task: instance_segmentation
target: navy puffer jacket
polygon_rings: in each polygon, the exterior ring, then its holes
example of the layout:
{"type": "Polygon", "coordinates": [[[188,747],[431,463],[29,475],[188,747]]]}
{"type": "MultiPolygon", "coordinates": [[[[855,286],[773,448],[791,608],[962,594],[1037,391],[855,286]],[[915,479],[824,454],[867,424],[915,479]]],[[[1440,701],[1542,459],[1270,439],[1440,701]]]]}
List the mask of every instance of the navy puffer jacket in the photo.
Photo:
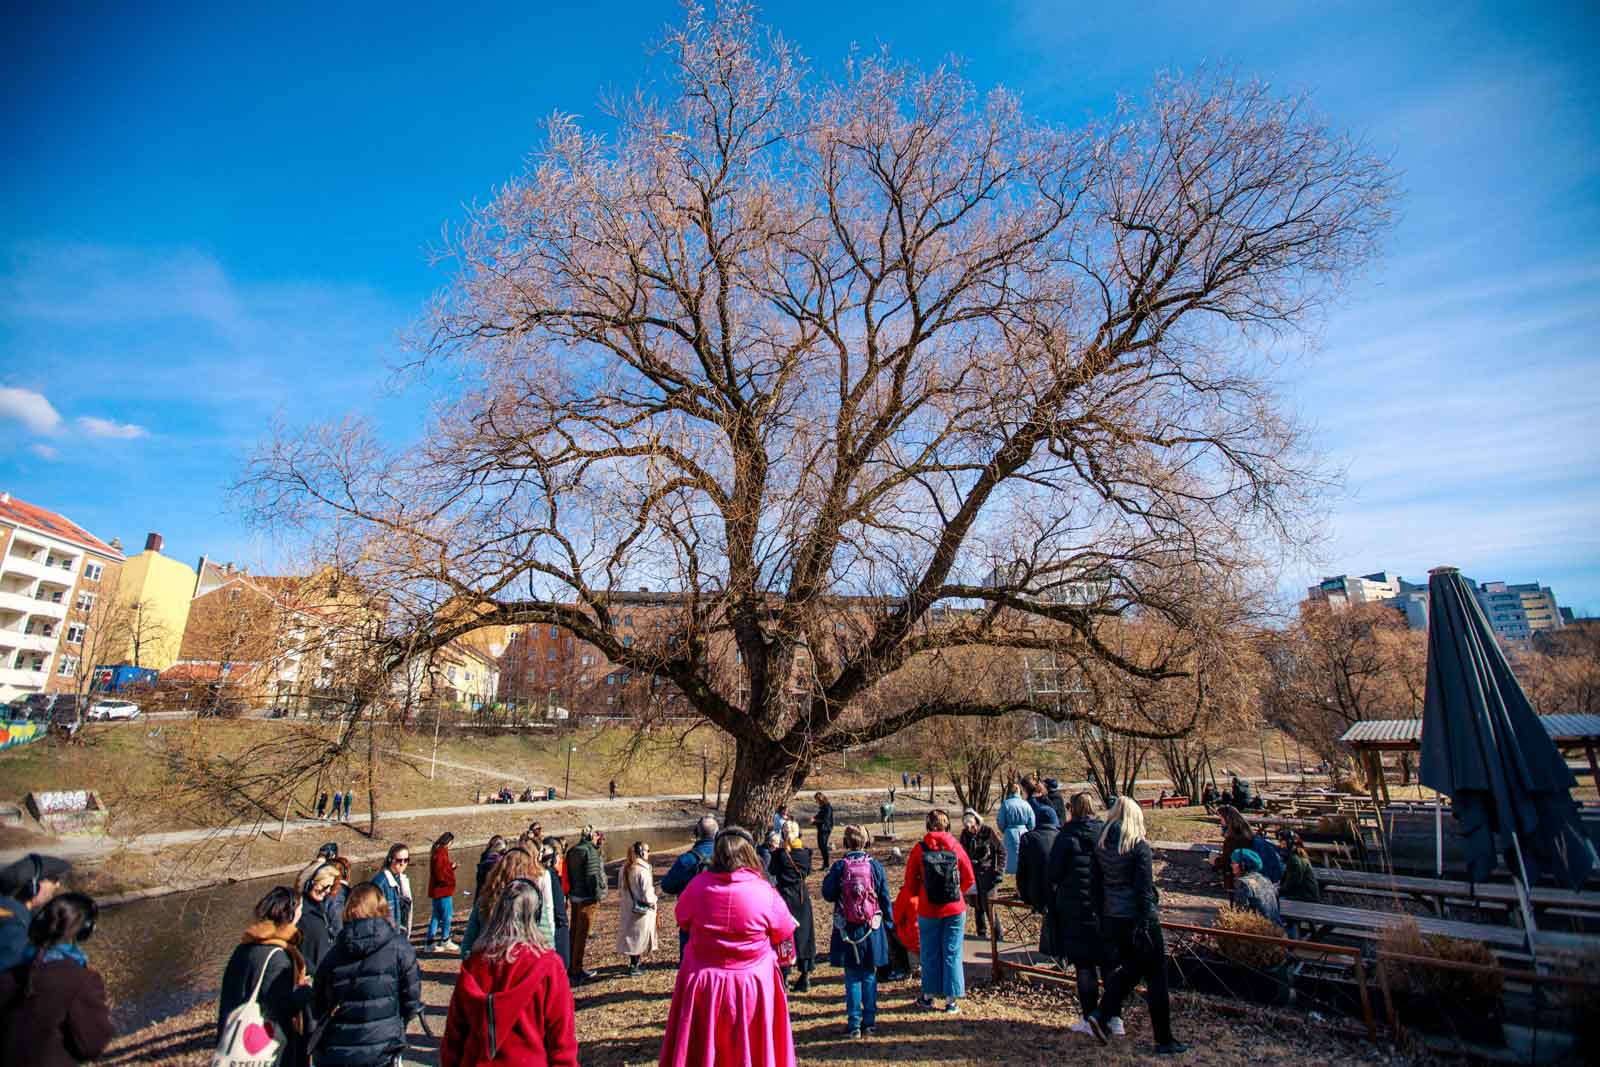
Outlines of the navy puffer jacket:
{"type": "Polygon", "coordinates": [[[363,918],[346,923],[317,972],[314,985],[316,1013],[320,1019],[339,1006],[314,1054],[318,1067],[362,1067],[385,1062],[405,1048],[406,1022],[422,1010],[419,970],[412,945],[395,928],[381,918],[363,918]]]}

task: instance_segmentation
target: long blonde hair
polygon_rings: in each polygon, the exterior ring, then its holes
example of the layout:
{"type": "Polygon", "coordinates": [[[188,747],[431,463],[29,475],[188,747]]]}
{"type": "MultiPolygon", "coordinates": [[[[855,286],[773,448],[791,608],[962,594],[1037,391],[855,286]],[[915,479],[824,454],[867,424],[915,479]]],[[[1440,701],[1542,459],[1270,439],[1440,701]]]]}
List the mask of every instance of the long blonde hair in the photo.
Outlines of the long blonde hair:
{"type": "Polygon", "coordinates": [[[1108,836],[1114,827],[1119,828],[1116,851],[1123,855],[1146,837],[1144,818],[1141,807],[1131,798],[1124,796],[1118,798],[1107,814],[1105,824],[1097,843],[1104,848],[1108,836]]]}

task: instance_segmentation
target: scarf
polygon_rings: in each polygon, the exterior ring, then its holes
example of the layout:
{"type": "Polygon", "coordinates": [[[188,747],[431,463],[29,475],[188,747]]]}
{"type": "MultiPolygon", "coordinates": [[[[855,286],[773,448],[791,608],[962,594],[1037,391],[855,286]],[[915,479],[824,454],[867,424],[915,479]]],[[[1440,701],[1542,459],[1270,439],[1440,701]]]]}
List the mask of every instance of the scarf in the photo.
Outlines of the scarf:
{"type": "Polygon", "coordinates": [[[294,986],[298,987],[303,981],[307,972],[306,963],[298,948],[301,938],[301,931],[294,925],[278,925],[266,920],[257,920],[247,926],[240,944],[258,944],[281,948],[291,960],[294,986]]]}
{"type": "Polygon", "coordinates": [[[88,966],[86,955],[81,947],[77,943],[65,942],[50,946],[41,954],[37,945],[28,945],[25,959],[32,961],[36,959],[41,965],[60,960],[69,960],[84,968],[88,966]]]}

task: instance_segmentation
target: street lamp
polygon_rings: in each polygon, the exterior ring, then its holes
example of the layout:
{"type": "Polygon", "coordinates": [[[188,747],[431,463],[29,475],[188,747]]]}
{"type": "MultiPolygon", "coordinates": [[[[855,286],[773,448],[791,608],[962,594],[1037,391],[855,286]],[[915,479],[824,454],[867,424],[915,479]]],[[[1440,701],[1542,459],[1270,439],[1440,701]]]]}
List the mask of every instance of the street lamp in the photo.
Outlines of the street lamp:
{"type": "Polygon", "coordinates": [[[574,743],[570,743],[567,747],[567,751],[566,772],[564,790],[564,799],[570,799],[570,783],[571,763],[572,755],[578,746],[574,743]]]}

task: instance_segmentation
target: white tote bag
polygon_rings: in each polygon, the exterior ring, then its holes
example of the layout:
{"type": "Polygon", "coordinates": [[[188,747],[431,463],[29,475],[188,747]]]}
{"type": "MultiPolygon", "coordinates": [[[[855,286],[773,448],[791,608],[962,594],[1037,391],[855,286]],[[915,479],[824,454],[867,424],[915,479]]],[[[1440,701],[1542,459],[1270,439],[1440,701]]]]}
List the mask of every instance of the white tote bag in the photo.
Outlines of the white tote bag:
{"type": "Polygon", "coordinates": [[[285,1036],[276,1024],[263,1016],[258,999],[268,966],[280,949],[274,947],[263,962],[262,969],[251,995],[229,1014],[223,1026],[220,1041],[212,1059],[212,1067],[277,1067],[285,1049],[285,1036]]]}

